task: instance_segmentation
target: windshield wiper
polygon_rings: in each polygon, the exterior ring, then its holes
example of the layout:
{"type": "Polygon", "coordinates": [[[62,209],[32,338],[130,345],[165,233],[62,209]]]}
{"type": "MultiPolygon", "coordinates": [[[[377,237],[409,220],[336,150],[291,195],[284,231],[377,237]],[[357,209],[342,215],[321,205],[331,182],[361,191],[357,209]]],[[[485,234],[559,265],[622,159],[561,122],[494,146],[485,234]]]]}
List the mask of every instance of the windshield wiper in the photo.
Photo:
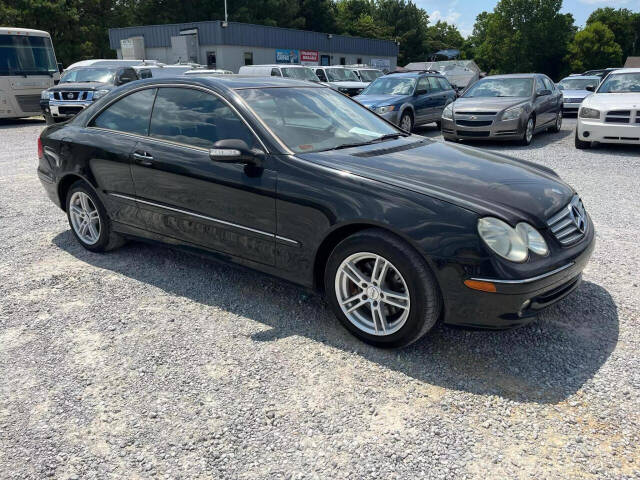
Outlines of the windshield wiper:
{"type": "Polygon", "coordinates": [[[396,132],[398,133],[386,134],[381,136],[374,139],[363,142],[352,143],[346,144],[341,144],[337,146],[326,149],[319,151],[326,151],[343,149],[361,146],[369,145],[382,142],[390,139],[397,138],[401,136],[405,137],[410,135],[406,133],[396,132]]]}

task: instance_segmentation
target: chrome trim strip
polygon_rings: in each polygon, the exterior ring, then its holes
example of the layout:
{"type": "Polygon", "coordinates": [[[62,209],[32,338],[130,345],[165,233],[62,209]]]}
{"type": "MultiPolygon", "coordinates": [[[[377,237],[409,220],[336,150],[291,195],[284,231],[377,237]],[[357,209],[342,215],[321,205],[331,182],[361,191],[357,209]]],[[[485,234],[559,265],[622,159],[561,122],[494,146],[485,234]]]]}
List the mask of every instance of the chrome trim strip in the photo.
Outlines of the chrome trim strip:
{"type": "Polygon", "coordinates": [[[85,127],[86,129],[95,130],[105,133],[109,134],[122,135],[130,137],[137,138],[147,141],[149,141],[166,145],[179,147],[207,153],[210,151],[207,148],[194,146],[159,138],[148,136],[141,135],[133,133],[107,129],[105,128],[91,126],[89,127],[85,127]]]}
{"type": "Polygon", "coordinates": [[[499,279],[477,278],[471,278],[471,280],[487,282],[502,284],[524,284],[533,282],[548,277],[565,270],[575,265],[575,261],[570,263],[546,273],[537,276],[519,280],[505,280],[499,279]]]}
{"type": "Polygon", "coordinates": [[[283,237],[274,234],[249,227],[218,219],[193,212],[172,207],[145,200],[139,198],[121,194],[109,192],[109,195],[116,197],[141,203],[192,216],[213,222],[249,231],[276,239],[292,243],[298,245],[297,241],[283,237]]]}

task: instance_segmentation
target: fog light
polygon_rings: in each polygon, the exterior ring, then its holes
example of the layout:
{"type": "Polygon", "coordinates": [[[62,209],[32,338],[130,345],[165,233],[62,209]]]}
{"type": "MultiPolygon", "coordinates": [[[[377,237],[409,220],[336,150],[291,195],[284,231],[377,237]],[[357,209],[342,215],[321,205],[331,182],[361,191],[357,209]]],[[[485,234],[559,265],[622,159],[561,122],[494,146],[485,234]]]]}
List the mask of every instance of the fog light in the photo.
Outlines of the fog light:
{"type": "Polygon", "coordinates": [[[589,131],[585,131],[584,133],[583,131],[583,135],[586,139],[587,138],[590,136],[590,132],[589,131]]]}

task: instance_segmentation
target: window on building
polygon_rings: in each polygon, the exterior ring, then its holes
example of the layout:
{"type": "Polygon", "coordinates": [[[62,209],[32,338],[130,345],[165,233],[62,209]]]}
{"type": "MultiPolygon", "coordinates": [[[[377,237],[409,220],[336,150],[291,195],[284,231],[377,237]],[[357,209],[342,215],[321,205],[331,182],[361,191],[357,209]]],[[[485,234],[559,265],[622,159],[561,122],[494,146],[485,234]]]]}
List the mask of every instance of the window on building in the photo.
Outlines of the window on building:
{"type": "Polygon", "coordinates": [[[114,103],[105,110],[93,121],[91,126],[124,132],[142,135],[147,135],[151,110],[154,100],[156,89],[151,89],[143,90],[130,94],[114,103]]]}
{"type": "Polygon", "coordinates": [[[340,65],[346,65],[346,58],[344,57],[340,57],[340,65]]]}
{"type": "Polygon", "coordinates": [[[356,64],[358,64],[359,65],[363,63],[362,60],[362,58],[357,58],[357,60],[356,64]]]}
{"type": "Polygon", "coordinates": [[[244,55],[244,65],[253,65],[253,52],[245,52],[244,55]]]}
{"type": "Polygon", "coordinates": [[[210,69],[217,69],[216,52],[214,51],[210,51],[206,53],[207,57],[207,67],[210,69]]]}

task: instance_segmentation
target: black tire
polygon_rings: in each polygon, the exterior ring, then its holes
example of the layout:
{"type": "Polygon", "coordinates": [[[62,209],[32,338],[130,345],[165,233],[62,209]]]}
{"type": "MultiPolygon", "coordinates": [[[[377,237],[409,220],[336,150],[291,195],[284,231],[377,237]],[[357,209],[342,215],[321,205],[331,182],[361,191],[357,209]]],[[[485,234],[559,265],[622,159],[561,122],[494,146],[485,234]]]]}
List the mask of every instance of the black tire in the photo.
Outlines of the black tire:
{"type": "Polygon", "coordinates": [[[413,130],[414,124],[414,120],[413,116],[410,111],[406,110],[408,111],[403,112],[401,116],[399,125],[400,125],[401,129],[403,124],[408,121],[410,126],[408,130],[406,131],[410,132],[413,130]],[[407,119],[408,116],[408,120],[405,119],[407,119]]]}
{"type": "Polygon", "coordinates": [[[438,130],[441,130],[442,123],[443,122],[439,121],[434,122],[436,123],[436,126],[438,130]]]}
{"type": "Polygon", "coordinates": [[[102,203],[92,187],[84,181],[79,180],[70,187],[67,193],[65,204],[68,220],[71,230],[76,239],[84,248],[93,252],[105,252],[117,248],[125,243],[125,239],[117,233],[113,232],[111,222],[102,203]],[[81,192],[90,197],[99,214],[100,224],[99,234],[97,242],[90,244],[84,241],[77,233],[73,225],[71,217],[71,199],[75,192],[81,192]]]}
{"type": "Polygon", "coordinates": [[[578,132],[576,128],[575,137],[575,147],[578,149],[586,149],[591,147],[591,142],[587,141],[583,141],[579,139],[578,132]]]}
{"type": "Polygon", "coordinates": [[[335,314],[344,326],[358,338],[365,342],[379,347],[394,348],[408,345],[418,340],[432,328],[438,320],[442,309],[442,300],[437,282],[423,258],[408,244],[392,234],[380,229],[373,228],[364,230],[346,238],[335,247],[329,258],[325,268],[325,295],[335,314]],[[404,278],[410,298],[409,313],[402,327],[393,333],[386,335],[375,335],[363,331],[348,319],[341,309],[336,291],[336,276],[343,261],[350,256],[360,252],[366,252],[384,257],[404,278]]]}
{"type": "Polygon", "coordinates": [[[533,121],[533,129],[535,132],[535,118],[533,117],[528,117],[526,125],[525,123],[525,128],[521,139],[519,143],[524,146],[526,146],[530,145],[534,135],[534,131],[532,134],[530,138],[528,137],[527,133],[529,122],[533,121]]]}
{"type": "Polygon", "coordinates": [[[562,124],[563,116],[561,109],[557,114],[556,119],[553,126],[547,130],[553,133],[560,133],[562,124]]]}

